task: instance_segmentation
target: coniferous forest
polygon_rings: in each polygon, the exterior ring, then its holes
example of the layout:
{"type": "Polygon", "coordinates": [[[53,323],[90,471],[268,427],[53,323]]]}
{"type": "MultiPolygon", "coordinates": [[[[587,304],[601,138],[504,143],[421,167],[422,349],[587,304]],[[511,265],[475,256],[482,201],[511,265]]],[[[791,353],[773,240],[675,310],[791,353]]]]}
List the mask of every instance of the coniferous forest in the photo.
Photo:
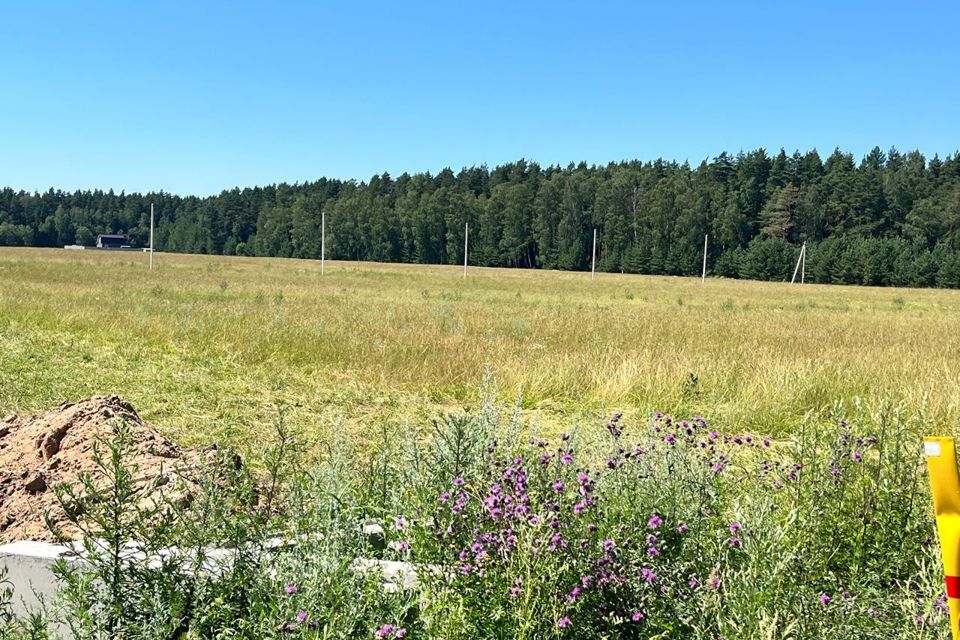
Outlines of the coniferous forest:
{"type": "Polygon", "coordinates": [[[723,153],[696,166],[662,160],[542,167],[525,159],[490,169],[485,166],[429,173],[374,176],[365,182],[320,179],[314,182],[234,189],[209,197],[91,191],[30,193],[7,188],[0,191],[0,245],[53,247],[74,244],[91,245],[99,233],[124,233],[135,247],[148,245],[150,202],[156,203],[156,248],[160,251],[237,255],[319,258],[321,247],[321,212],[325,212],[328,259],[454,264],[463,262],[464,223],[470,224],[470,263],[474,265],[572,270],[589,269],[593,229],[598,231],[597,268],[604,271],[651,274],[700,275],[704,234],[710,234],[709,275],[766,280],[789,280],[802,243],[807,242],[807,281],[870,285],[960,287],[960,155],[926,158],[922,153],[874,150],[858,161],[838,148],[824,160],[817,151],[770,154],[763,149],[735,155],[723,153]]]}

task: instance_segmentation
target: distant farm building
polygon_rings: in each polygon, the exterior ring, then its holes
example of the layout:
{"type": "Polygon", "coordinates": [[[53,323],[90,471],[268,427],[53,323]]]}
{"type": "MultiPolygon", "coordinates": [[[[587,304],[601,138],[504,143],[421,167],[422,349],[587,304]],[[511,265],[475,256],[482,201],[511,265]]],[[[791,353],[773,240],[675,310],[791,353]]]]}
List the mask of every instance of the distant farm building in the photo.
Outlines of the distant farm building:
{"type": "Polygon", "coordinates": [[[112,235],[102,234],[97,236],[96,245],[97,248],[122,248],[127,246],[125,236],[121,235],[112,235]]]}

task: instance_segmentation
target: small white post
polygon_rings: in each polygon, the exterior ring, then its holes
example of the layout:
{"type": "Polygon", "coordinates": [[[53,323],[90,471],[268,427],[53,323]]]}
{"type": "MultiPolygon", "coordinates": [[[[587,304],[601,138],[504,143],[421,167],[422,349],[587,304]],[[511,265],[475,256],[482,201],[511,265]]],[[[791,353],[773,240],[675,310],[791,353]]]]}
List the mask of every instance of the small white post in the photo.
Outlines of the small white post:
{"type": "Polygon", "coordinates": [[[464,280],[467,276],[468,256],[469,225],[468,221],[465,224],[464,257],[464,267],[463,274],[464,280]]]}
{"type": "Polygon", "coordinates": [[[702,283],[705,283],[705,279],[707,267],[707,261],[708,239],[708,235],[705,235],[704,246],[703,260],[702,273],[702,283]]]}
{"type": "Polygon", "coordinates": [[[592,250],[591,273],[591,280],[595,279],[595,268],[596,252],[597,234],[597,230],[598,229],[594,228],[593,233],[593,246],[592,250]]]}
{"type": "Polygon", "coordinates": [[[321,213],[321,275],[324,275],[325,271],[325,212],[322,208],[321,213]]]}
{"type": "Polygon", "coordinates": [[[154,205],[155,204],[151,203],[150,210],[150,234],[149,239],[150,244],[149,259],[149,269],[152,270],[153,268],[154,240],[154,205]]]}

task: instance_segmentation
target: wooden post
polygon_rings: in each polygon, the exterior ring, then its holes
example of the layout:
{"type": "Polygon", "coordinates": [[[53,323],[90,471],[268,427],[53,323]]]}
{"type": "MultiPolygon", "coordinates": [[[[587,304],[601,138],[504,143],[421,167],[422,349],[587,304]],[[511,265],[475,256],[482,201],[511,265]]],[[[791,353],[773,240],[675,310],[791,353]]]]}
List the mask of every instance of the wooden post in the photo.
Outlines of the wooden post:
{"type": "Polygon", "coordinates": [[[321,275],[324,275],[325,271],[325,211],[323,208],[321,211],[321,275]]]}
{"type": "Polygon", "coordinates": [[[465,224],[465,230],[464,253],[464,267],[463,274],[464,280],[467,276],[468,256],[469,223],[467,221],[465,224]]]}

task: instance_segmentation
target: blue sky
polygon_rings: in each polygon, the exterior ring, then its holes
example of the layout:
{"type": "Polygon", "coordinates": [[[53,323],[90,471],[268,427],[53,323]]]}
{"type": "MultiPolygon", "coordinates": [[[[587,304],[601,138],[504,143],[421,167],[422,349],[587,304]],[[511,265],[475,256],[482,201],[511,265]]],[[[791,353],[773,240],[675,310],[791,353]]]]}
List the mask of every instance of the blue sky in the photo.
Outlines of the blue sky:
{"type": "Polygon", "coordinates": [[[960,147],[960,50],[956,37],[960,6],[957,2],[708,2],[667,3],[615,2],[351,3],[289,2],[38,2],[4,2],[0,30],[0,184],[27,189],[107,188],[205,195],[236,186],[312,180],[322,176],[365,179],[377,172],[429,171],[528,158],[544,164],[660,157],[695,163],[725,150],[818,148],[824,156],[837,146],[861,156],[875,145],[947,155],[960,147]]]}

